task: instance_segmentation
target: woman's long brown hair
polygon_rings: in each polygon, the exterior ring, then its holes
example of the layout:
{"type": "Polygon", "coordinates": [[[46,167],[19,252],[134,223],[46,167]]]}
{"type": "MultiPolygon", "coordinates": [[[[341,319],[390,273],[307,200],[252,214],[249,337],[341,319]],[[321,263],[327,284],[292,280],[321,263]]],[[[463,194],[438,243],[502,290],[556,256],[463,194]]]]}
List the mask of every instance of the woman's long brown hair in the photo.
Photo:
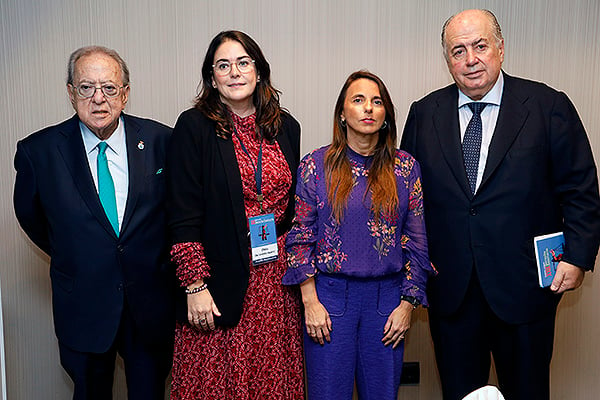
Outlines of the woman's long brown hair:
{"type": "Polygon", "coordinates": [[[231,40],[239,42],[253,60],[258,78],[252,100],[256,110],[256,123],[262,134],[267,140],[273,141],[281,127],[281,109],[279,99],[279,91],[272,86],[270,76],[270,66],[257,43],[248,35],[239,31],[230,30],[221,32],[211,41],[207,50],[202,67],[202,81],[200,85],[200,92],[196,98],[195,107],[217,124],[217,135],[230,139],[232,131],[232,124],[225,105],[221,100],[218,90],[212,86],[214,56],[220,45],[226,41],[231,40]]]}
{"type": "Polygon", "coordinates": [[[325,169],[328,200],[331,205],[333,216],[338,223],[342,222],[349,197],[354,184],[350,163],[346,154],[347,149],[347,134],[346,127],[341,122],[341,116],[349,86],[355,81],[361,79],[368,79],[377,84],[386,113],[385,119],[386,123],[379,132],[378,141],[375,148],[372,163],[369,169],[368,182],[365,196],[371,191],[371,209],[377,221],[381,213],[385,217],[390,217],[394,215],[398,206],[398,199],[394,166],[396,150],[397,132],[394,107],[388,91],[381,79],[368,71],[361,70],[353,73],[348,77],[340,92],[335,106],[333,128],[333,140],[325,155],[325,169]]]}

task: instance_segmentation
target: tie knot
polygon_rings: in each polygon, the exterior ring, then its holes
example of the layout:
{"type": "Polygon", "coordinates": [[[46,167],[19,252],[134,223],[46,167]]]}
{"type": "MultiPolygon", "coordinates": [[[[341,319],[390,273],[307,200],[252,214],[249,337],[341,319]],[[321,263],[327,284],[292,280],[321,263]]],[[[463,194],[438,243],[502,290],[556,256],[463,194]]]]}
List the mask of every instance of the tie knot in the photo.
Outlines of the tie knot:
{"type": "Polygon", "coordinates": [[[106,142],[102,141],[98,143],[99,154],[104,154],[108,146],[106,142]]]}
{"type": "Polygon", "coordinates": [[[487,105],[488,103],[477,102],[473,102],[467,104],[475,116],[476,115],[480,115],[483,110],[487,105]]]}

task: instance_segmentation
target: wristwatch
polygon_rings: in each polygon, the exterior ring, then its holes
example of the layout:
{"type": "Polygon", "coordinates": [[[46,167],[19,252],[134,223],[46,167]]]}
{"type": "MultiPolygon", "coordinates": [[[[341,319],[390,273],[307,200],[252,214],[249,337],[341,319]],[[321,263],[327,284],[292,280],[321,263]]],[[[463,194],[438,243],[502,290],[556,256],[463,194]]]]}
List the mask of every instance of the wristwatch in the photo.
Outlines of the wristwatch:
{"type": "Polygon", "coordinates": [[[417,308],[420,304],[419,300],[416,298],[412,296],[401,295],[400,299],[406,301],[412,305],[413,307],[413,309],[417,308]]]}

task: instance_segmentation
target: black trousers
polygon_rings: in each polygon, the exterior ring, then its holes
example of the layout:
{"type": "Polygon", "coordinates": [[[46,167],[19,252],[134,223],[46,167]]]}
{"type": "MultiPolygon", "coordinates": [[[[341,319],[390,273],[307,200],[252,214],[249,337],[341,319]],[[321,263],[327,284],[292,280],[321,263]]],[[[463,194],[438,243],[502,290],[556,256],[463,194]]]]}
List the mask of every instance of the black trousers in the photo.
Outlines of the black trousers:
{"type": "Polygon", "coordinates": [[[115,363],[117,352],[123,359],[129,400],[164,400],[166,379],[172,366],[173,343],[169,342],[155,346],[148,346],[138,336],[144,332],[137,332],[130,314],[125,306],[118,333],[114,343],[106,353],[91,353],[79,352],[69,348],[59,342],[59,347],[61,364],[74,383],[74,391],[73,400],[112,400],[112,391],[115,363]]]}
{"type": "Polygon", "coordinates": [[[500,390],[503,394],[506,400],[549,400],[549,386],[550,364],[553,348],[555,320],[556,311],[548,315],[541,315],[538,320],[525,324],[508,324],[497,317],[488,304],[483,294],[477,277],[474,273],[464,300],[458,311],[450,316],[437,315],[434,309],[429,310],[430,329],[434,345],[436,359],[441,381],[444,400],[459,400],[469,393],[487,384],[493,355],[500,390]]]}

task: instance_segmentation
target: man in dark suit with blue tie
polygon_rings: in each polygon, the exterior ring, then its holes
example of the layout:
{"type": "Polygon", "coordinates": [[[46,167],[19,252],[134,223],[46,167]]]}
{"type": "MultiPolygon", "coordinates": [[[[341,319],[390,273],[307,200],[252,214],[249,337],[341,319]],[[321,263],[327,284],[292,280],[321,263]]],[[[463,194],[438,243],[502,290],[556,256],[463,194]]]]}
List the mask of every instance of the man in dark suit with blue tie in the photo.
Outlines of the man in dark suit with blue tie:
{"type": "Polygon", "coordinates": [[[174,325],[173,294],[173,273],[168,264],[168,249],[165,234],[164,186],[164,160],[171,129],[157,122],[123,114],[129,93],[129,71],[124,61],[114,50],[91,45],[77,50],[69,57],[67,91],[77,115],[59,124],[46,128],[18,142],[15,163],[17,173],[14,196],[15,211],[22,228],[36,245],[50,256],[50,270],[55,330],[59,344],[61,364],[74,382],[74,399],[111,399],[116,353],[123,357],[129,399],[147,400],[164,398],[165,381],[171,367],[174,325]]]}
{"type": "Polygon", "coordinates": [[[575,108],[566,95],[540,83],[512,77],[501,70],[504,54],[504,43],[500,27],[494,15],[486,10],[466,10],[450,18],[443,27],[442,40],[447,64],[455,83],[432,93],[412,105],[404,129],[401,147],[421,162],[426,220],[430,257],[439,273],[428,289],[430,327],[445,400],[457,400],[487,383],[492,353],[500,387],[506,399],[549,399],[549,371],[553,345],[555,313],[562,292],[578,288],[582,283],[585,271],[593,269],[600,239],[600,203],[596,168],[586,133],[575,108]],[[539,288],[533,246],[534,236],[564,231],[564,254],[550,288],[539,288]]]}

